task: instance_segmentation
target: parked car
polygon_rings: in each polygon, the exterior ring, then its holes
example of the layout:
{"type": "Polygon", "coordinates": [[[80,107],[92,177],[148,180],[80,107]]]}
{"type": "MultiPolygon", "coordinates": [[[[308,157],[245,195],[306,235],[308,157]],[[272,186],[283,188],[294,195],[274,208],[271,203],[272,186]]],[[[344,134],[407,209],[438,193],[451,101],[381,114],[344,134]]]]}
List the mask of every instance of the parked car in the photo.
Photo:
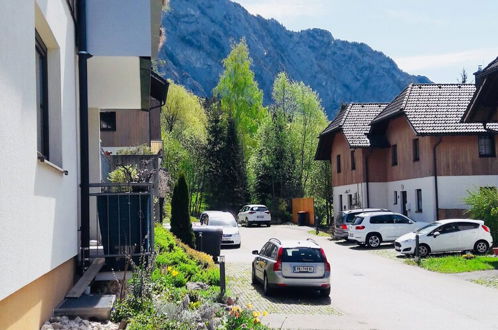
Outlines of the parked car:
{"type": "Polygon", "coordinates": [[[493,244],[493,242],[489,227],[485,226],[483,221],[479,220],[461,219],[449,219],[447,220],[441,220],[427,225],[421,228],[416,232],[406,234],[396,239],[395,244],[396,251],[409,255],[415,254],[415,243],[417,232],[419,236],[419,256],[424,257],[432,253],[440,253],[472,250],[477,254],[485,254],[493,244]]]}
{"type": "Polygon", "coordinates": [[[376,248],[380,246],[382,242],[390,242],[394,241],[399,237],[407,233],[412,232],[427,224],[423,222],[417,222],[401,214],[392,212],[368,212],[366,213],[362,213],[356,216],[352,224],[348,226],[348,238],[355,241],[361,245],[365,245],[371,248],[376,248]]]}
{"type": "Polygon", "coordinates": [[[303,241],[281,241],[275,238],[271,238],[265,244],[260,251],[256,250],[251,252],[256,256],[252,264],[252,283],[262,282],[265,295],[271,295],[273,288],[294,287],[303,287],[318,290],[320,291],[320,295],[326,297],[330,295],[330,265],[324,252],[317,243],[310,239],[303,241]]]}
{"type": "Polygon", "coordinates": [[[247,226],[250,226],[254,224],[260,225],[263,224],[267,225],[269,227],[271,224],[271,215],[269,209],[264,205],[246,205],[238,212],[238,219],[239,223],[244,224],[247,226]]]}
{"type": "Polygon", "coordinates": [[[222,227],[223,231],[222,240],[221,245],[229,245],[237,247],[240,247],[241,243],[241,238],[239,230],[238,225],[234,217],[230,212],[216,211],[206,211],[201,214],[200,219],[202,225],[222,227]]]}
{"type": "Polygon", "coordinates": [[[350,225],[358,214],[368,212],[388,212],[391,210],[386,209],[370,208],[365,209],[356,209],[341,211],[335,221],[335,228],[333,236],[337,239],[344,239],[348,240],[348,225],[350,225]]]}

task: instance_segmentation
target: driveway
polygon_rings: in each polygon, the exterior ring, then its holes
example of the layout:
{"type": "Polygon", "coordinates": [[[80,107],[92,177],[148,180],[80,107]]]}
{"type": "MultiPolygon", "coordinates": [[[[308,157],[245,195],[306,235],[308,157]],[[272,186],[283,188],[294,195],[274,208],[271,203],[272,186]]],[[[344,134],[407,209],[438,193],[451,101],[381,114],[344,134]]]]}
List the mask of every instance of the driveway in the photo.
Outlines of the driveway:
{"type": "Polygon", "coordinates": [[[266,310],[271,314],[263,319],[271,328],[298,329],[465,329],[498,329],[498,290],[484,287],[454,276],[430,272],[386,257],[379,253],[357,248],[352,245],[336,243],[325,237],[318,237],[307,233],[311,228],[286,225],[267,227],[241,228],[242,244],[241,249],[225,249],[221,252],[226,258],[229,281],[228,285],[233,295],[239,297],[239,304],[252,303],[257,310],[266,310]],[[305,239],[310,236],[324,248],[332,267],[331,282],[333,288],[329,300],[306,292],[286,291],[269,299],[264,297],[259,286],[254,287],[250,283],[250,264],[253,258],[251,251],[260,248],[271,237],[282,239],[305,239]]]}

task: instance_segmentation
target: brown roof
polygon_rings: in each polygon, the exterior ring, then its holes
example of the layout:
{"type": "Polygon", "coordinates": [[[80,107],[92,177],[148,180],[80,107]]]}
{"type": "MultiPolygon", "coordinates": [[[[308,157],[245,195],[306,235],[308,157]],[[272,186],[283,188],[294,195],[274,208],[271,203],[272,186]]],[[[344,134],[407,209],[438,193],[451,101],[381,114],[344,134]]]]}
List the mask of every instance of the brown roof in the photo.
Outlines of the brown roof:
{"type": "Polygon", "coordinates": [[[417,134],[426,135],[461,134],[478,133],[482,133],[486,132],[482,124],[472,123],[460,123],[461,119],[475,91],[475,85],[471,84],[411,84],[382,111],[372,122],[373,125],[392,117],[404,114],[417,134]]]}

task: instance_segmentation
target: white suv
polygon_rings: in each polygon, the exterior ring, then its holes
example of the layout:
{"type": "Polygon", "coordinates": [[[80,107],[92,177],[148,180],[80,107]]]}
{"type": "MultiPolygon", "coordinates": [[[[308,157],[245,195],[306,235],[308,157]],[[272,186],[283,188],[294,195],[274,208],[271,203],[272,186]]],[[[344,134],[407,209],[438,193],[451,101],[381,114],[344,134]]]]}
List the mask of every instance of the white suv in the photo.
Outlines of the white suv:
{"type": "Polygon", "coordinates": [[[237,217],[239,223],[249,226],[253,224],[262,225],[260,224],[265,224],[269,227],[271,224],[271,215],[269,209],[264,205],[245,205],[239,212],[237,217]]]}
{"type": "Polygon", "coordinates": [[[378,212],[372,213],[368,212],[366,213],[362,213],[356,216],[352,224],[349,225],[348,230],[348,239],[358,242],[361,245],[366,245],[371,248],[376,248],[380,246],[382,242],[390,242],[394,241],[399,237],[407,233],[412,232],[427,224],[427,223],[414,221],[401,214],[390,212],[378,212]]]}

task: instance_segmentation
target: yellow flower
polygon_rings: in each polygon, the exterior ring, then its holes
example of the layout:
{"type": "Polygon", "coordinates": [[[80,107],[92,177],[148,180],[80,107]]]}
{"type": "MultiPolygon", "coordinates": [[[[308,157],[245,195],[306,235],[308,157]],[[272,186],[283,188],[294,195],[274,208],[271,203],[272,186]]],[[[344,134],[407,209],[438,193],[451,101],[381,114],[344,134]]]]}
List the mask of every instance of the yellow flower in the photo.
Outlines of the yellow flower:
{"type": "Polygon", "coordinates": [[[180,273],[178,271],[174,270],[173,269],[171,273],[173,277],[175,277],[180,273]]]}
{"type": "Polygon", "coordinates": [[[262,322],[260,320],[259,318],[255,318],[254,320],[254,324],[258,324],[262,322]]]}
{"type": "Polygon", "coordinates": [[[263,311],[262,315],[265,316],[269,315],[268,314],[268,312],[267,311],[263,311]]]}
{"type": "Polygon", "coordinates": [[[253,317],[257,318],[258,317],[260,316],[260,313],[256,311],[253,312],[253,317]]]}
{"type": "Polygon", "coordinates": [[[248,309],[252,309],[253,307],[253,305],[251,304],[247,304],[247,306],[246,306],[248,309]]]}

